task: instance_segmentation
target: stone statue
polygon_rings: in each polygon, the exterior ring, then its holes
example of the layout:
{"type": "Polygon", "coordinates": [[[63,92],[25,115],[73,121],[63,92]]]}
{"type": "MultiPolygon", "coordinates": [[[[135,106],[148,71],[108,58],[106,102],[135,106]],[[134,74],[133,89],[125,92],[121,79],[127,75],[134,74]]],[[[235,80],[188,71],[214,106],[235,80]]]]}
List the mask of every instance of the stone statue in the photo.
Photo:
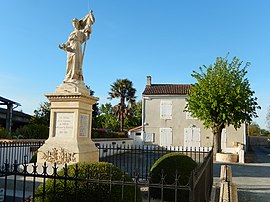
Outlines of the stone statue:
{"type": "Polygon", "coordinates": [[[92,9],[85,17],[80,20],[79,21],[76,17],[72,21],[72,26],[73,24],[75,30],[71,33],[66,43],[61,45],[59,45],[59,48],[67,52],[67,58],[66,75],[64,81],[64,83],[76,83],[83,82],[83,78],[82,67],[85,50],[86,46],[86,42],[90,37],[90,35],[92,31],[92,25],[94,24],[95,20],[92,9]],[[84,47],[82,50],[82,45],[84,45],[84,47]]]}

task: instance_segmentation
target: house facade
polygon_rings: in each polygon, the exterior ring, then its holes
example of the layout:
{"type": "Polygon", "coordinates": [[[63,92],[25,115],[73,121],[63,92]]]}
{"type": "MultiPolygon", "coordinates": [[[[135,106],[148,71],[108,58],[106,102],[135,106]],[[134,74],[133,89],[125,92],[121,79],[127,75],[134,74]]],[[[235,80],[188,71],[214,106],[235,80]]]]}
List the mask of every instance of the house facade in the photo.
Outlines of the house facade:
{"type": "MultiPolygon", "coordinates": [[[[203,122],[191,116],[189,112],[183,112],[186,105],[186,99],[191,86],[190,84],[152,84],[150,76],[147,76],[147,83],[142,95],[142,115],[141,140],[146,144],[155,144],[163,146],[173,146],[196,147],[212,147],[213,143],[213,135],[210,129],[204,129],[203,122]]],[[[242,127],[236,130],[231,126],[224,129],[222,133],[222,150],[225,152],[235,152],[236,148],[242,147],[246,148],[246,139],[247,137],[246,126],[244,123],[242,127]]]]}

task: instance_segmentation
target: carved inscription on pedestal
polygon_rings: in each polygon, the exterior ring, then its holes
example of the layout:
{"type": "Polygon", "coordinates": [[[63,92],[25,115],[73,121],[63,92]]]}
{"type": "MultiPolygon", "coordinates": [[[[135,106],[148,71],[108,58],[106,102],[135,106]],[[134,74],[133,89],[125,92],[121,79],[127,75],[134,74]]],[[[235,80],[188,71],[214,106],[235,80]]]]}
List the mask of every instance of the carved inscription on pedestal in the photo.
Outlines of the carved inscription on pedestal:
{"type": "Polygon", "coordinates": [[[80,114],[80,136],[88,137],[89,131],[89,115],[87,114],[80,114]]]}
{"type": "Polygon", "coordinates": [[[55,132],[54,136],[57,137],[62,137],[66,138],[67,137],[72,137],[74,129],[74,113],[61,112],[57,112],[56,114],[55,112],[55,132]]]}

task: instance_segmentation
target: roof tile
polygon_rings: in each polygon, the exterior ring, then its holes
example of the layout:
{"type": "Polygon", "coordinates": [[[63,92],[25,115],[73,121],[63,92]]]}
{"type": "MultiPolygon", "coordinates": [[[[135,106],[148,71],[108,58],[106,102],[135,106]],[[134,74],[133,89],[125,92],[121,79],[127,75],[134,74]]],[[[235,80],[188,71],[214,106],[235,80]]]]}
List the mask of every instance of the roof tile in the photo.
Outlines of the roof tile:
{"type": "Polygon", "coordinates": [[[184,95],[188,94],[189,91],[191,86],[190,84],[150,84],[152,85],[147,85],[143,93],[143,95],[184,95]]]}

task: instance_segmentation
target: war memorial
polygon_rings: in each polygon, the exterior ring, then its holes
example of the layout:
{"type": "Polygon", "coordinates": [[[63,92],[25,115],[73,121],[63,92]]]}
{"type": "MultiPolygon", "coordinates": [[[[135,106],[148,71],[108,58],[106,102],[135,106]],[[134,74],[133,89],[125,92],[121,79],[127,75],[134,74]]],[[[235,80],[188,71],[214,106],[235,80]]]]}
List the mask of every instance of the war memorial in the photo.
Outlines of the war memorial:
{"type": "Polygon", "coordinates": [[[73,18],[72,23],[74,29],[69,36],[67,42],[58,47],[67,53],[66,75],[63,82],[60,86],[56,87],[55,92],[51,93],[45,95],[51,103],[51,109],[50,122],[49,137],[44,144],[38,151],[38,163],[47,162],[61,164],[66,163],[70,164],[78,162],[83,162],[98,161],[98,150],[91,139],[92,107],[98,100],[98,98],[91,96],[84,82],[83,72],[82,70],[84,55],[86,47],[86,43],[90,38],[92,27],[95,21],[93,11],[90,11],[85,17],[80,20],[73,18]]]}

